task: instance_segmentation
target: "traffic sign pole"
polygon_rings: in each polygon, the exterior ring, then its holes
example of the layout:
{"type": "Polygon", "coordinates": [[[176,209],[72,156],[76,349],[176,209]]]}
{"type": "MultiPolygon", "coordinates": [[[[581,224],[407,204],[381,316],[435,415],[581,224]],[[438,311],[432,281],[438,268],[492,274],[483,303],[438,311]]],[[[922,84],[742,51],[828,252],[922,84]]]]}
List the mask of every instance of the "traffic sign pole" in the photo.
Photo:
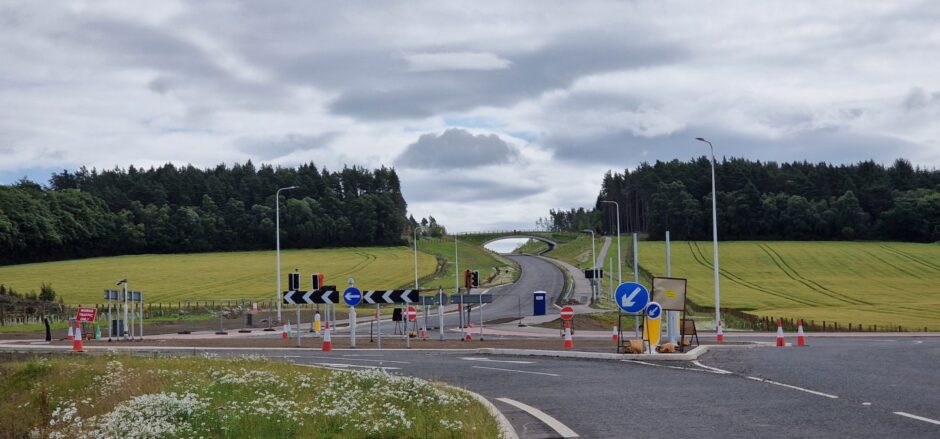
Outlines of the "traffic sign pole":
{"type": "Polygon", "coordinates": [[[439,340],[443,342],[445,338],[444,333],[444,327],[443,304],[443,287],[439,286],[438,314],[439,320],[439,340]]]}
{"type": "Polygon", "coordinates": [[[356,348],[356,338],[357,318],[355,305],[361,300],[361,292],[355,288],[355,284],[354,280],[351,276],[348,280],[348,284],[349,288],[344,292],[344,300],[349,306],[350,343],[351,348],[356,348]]]}

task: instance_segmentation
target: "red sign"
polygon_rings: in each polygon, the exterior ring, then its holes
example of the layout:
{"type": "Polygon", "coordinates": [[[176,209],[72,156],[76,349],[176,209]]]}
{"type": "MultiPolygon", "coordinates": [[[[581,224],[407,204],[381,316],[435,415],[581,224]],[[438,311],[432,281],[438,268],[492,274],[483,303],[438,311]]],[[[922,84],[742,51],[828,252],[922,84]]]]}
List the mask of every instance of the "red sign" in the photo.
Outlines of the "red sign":
{"type": "Polygon", "coordinates": [[[413,306],[409,306],[407,309],[407,317],[409,321],[413,321],[416,320],[417,314],[416,310],[413,306]]]}
{"type": "Polygon", "coordinates": [[[574,312],[573,308],[569,306],[565,306],[560,312],[561,319],[566,320],[570,320],[574,317],[574,312]]]}
{"type": "Polygon", "coordinates": [[[77,322],[94,322],[96,318],[97,310],[96,308],[79,308],[76,317],[77,322]]]}

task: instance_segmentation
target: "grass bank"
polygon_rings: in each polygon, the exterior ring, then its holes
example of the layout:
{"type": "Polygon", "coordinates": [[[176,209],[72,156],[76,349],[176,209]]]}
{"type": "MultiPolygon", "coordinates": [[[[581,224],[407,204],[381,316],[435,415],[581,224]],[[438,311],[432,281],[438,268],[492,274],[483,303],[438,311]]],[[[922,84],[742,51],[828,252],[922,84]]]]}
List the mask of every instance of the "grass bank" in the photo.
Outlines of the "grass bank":
{"type": "Polygon", "coordinates": [[[485,408],[466,393],[418,379],[387,374],[378,370],[349,372],[327,370],[258,359],[146,358],[127,356],[82,356],[0,362],[0,431],[3,437],[94,438],[320,438],[393,438],[404,437],[459,438],[498,437],[498,427],[485,408]]]}

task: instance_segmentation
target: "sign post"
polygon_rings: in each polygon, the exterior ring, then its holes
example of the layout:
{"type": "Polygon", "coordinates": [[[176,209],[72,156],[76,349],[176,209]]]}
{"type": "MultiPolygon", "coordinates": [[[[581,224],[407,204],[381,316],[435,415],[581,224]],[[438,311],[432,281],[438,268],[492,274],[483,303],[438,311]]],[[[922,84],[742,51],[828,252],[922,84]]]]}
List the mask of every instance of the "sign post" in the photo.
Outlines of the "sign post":
{"type": "MultiPolygon", "coordinates": [[[[615,298],[618,308],[628,314],[634,315],[636,329],[639,336],[638,326],[639,326],[638,314],[644,310],[649,302],[650,298],[649,292],[646,287],[636,282],[626,282],[620,284],[617,288],[615,294],[615,298]]],[[[622,333],[622,321],[618,321],[618,328],[622,333]]],[[[623,336],[619,336],[619,340],[623,340],[623,336]]]]}
{"type": "Polygon", "coordinates": [[[409,322],[415,322],[417,315],[416,309],[412,306],[408,306],[406,313],[405,329],[403,333],[406,340],[406,348],[411,349],[410,342],[410,334],[408,330],[408,326],[409,322]]]}
{"type": "Polygon", "coordinates": [[[349,287],[344,291],[343,296],[344,301],[349,307],[350,342],[350,348],[356,348],[356,327],[357,323],[356,321],[357,317],[355,307],[361,302],[362,296],[361,291],[354,286],[355,284],[354,280],[351,276],[348,280],[349,287]]]}
{"type": "Polygon", "coordinates": [[[661,328],[662,306],[656,302],[650,302],[646,307],[644,323],[644,337],[649,343],[648,349],[650,354],[655,353],[655,348],[659,343],[661,336],[661,328]]]}
{"type": "Polygon", "coordinates": [[[444,317],[443,312],[444,300],[443,287],[439,285],[438,298],[438,305],[439,331],[439,341],[445,341],[444,330],[444,317]]]}

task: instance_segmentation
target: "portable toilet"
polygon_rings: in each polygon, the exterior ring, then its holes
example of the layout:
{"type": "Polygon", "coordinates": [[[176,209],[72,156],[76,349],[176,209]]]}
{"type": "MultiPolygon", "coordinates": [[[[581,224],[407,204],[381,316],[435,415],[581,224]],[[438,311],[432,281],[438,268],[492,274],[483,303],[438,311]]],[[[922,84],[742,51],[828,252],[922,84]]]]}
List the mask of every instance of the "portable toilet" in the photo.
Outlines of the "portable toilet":
{"type": "Polygon", "coordinates": [[[547,293],[544,291],[537,291],[533,293],[533,306],[534,304],[533,313],[534,316],[546,315],[547,303],[547,293]]]}

